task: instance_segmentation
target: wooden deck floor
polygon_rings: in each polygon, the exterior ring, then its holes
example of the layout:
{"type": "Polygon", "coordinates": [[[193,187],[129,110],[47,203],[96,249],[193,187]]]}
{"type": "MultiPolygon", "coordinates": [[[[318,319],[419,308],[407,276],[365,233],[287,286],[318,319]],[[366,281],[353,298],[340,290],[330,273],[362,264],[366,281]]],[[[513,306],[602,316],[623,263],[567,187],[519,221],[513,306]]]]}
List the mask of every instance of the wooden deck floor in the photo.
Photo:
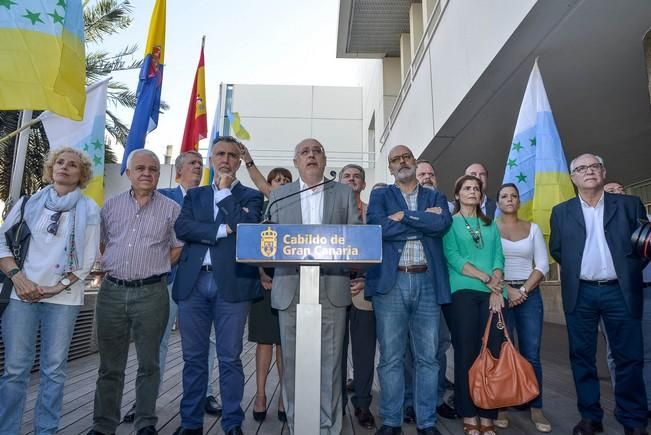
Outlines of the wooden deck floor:
{"type": "MultiPolygon", "coordinates": [[[[569,368],[566,333],[564,327],[550,324],[545,324],[543,357],[545,413],[554,427],[553,434],[568,434],[578,419],[574,387],[569,368]]],[[[69,367],[59,433],[66,434],[85,434],[90,428],[92,423],[93,401],[98,362],[98,354],[69,362],[69,367]]],[[[243,430],[245,434],[289,434],[288,430],[276,419],[278,396],[278,377],[275,367],[271,368],[266,393],[269,405],[268,416],[264,424],[259,424],[252,419],[251,415],[255,393],[255,345],[245,341],[242,358],[246,383],[242,405],[246,415],[243,430]]],[[[166,371],[157,406],[158,428],[161,434],[172,434],[180,424],[179,405],[182,393],[181,376],[183,364],[179,336],[175,334],[171,337],[166,371]]],[[[622,430],[612,416],[614,405],[612,392],[605,367],[603,347],[600,343],[598,360],[602,391],[602,405],[607,413],[604,421],[605,433],[609,435],[622,434],[622,430]]],[[[135,399],[135,378],[137,367],[133,346],[128,361],[122,405],[123,414],[131,407],[135,399]]],[[[511,411],[511,428],[499,431],[499,435],[533,434],[537,433],[528,419],[528,412],[511,411]]],[[[38,373],[33,373],[30,380],[25,414],[23,419],[22,434],[32,433],[33,410],[38,386],[38,373]]],[[[344,423],[344,434],[370,434],[375,433],[357,426],[349,403],[344,423]]],[[[462,434],[461,421],[440,419],[438,427],[443,435],[462,434]]],[[[203,433],[212,434],[223,434],[218,419],[206,415],[203,433]]],[[[122,423],[117,434],[135,433],[133,425],[122,423]]],[[[406,435],[416,434],[415,425],[404,425],[403,430],[406,435]]],[[[218,373],[216,369],[213,389],[218,390],[218,373]]],[[[379,386],[376,378],[374,398],[378,397],[379,386]]],[[[373,401],[373,412],[377,417],[377,400],[373,401]]]]}

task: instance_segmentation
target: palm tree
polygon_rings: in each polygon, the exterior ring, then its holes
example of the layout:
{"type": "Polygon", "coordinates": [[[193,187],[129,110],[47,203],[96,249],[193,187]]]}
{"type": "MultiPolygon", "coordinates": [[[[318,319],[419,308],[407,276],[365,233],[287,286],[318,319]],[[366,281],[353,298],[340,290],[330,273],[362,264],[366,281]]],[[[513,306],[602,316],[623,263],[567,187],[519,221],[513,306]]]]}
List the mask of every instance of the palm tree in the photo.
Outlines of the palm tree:
{"type": "MultiPolygon", "coordinates": [[[[133,56],[137,49],[137,44],[128,45],[116,53],[110,53],[101,48],[101,43],[108,37],[129,27],[132,22],[132,6],[129,0],[98,0],[91,5],[89,0],[83,1],[84,30],[87,50],[86,57],[86,84],[89,85],[101,80],[116,71],[139,69],[143,59],[134,59],[133,56]]],[[[135,92],[131,91],[125,84],[111,79],[108,88],[108,105],[106,113],[106,163],[117,163],[117,158],[110,145],[112,143],[124,145],[129,131],[128,127],[119,119],[111,109],[120,106],[131,108],[135,107],[136,101],[135,92]]],[[[31,193],[42,187],[42,165],[49,148],[48,140],[41,124],[37,124],[30,135],[21,195],[31,193]]],[[[0,199],[6,201],[9,194],[10,181],[14,154],[14,140],[0,143],[0,199]]],[[[18,129],[20,111],[0,111],[0,138],[18,129]]],[[[167,105],[161,102],[161,109],[167,109],[167,105]]],[[[35,111],[33,117],[39,116],[40,112],[35,111]]]]}

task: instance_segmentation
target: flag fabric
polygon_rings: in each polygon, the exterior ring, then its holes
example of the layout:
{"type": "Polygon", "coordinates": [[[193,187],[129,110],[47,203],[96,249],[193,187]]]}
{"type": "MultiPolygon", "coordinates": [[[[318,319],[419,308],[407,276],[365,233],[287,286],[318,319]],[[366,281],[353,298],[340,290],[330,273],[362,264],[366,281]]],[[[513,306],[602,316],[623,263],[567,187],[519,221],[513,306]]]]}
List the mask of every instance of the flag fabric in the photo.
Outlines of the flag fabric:
{"type": "Polygon", "coordinates": [[[569,175],[567,163],[560,138],[549,103],[538,65],[536,61],[531,72],[520,109],[502,183],[515,183],[520,193],[521,206],[519,212],[519,217],[537,223],[545,236],[549,237],[551,209],[557,204],[575,196],[573,186],[569,175]]]}
{"type": "Polygon", "coordinates": [[[70,119],[81,120],[84,113],[85,94],[85,54],[82,4],[80,0],[0,0],[0,74],[0,110],[48,110],[70,119]]]}
{"type": "Polygon", "coordinates": [[[86,104],[82,121],[71,120],[50,112],[43,112],[39,117],[44,127],[51,149],[67,146],[78,149],[86,154],[92,164],[93,175],[89,184],[83,192],[95,201],[100,208],[102,206],[104,189],[103,187],[105,144],[104,140],[108,79],[107,79],[87,87],[86,93],[86,104]]]}
{"type": "Polygon", "coordinates": [[[128,155],[134,150],[144,148],[146,135],[157,127],[159,115],[161,91],[163,76],[164,62],[166,19],[166,0],[157,0],[151,17],[148,37],[145,52],[145,57],[140,71],[139,80],[136,96],[137,100],[122,162],[121,174],[125,172],[128,155]]]}
{"type": "Polygon", "coordinates": [[[221,98],[220,98],[217,105],[212,125],[208,149],[208,154],[207,165],[204,166],[204,171],[202,179],[200,185],[208,185],[212,183],[214,176],[213,169],[211,165],[210,158],[212,154],[212,147],[215,140],[220,134],[220,124],[222,120],[221,105],[221,98]]]}
{"type": "Polygon", "coordinates": [[[200,57],[195,76],[187,114],[185,128],[181,146],[181,153],[188,151],[198,151],[199,146],[199,141],[207,137],[207,124],[206,103],[205,80],[204,57],[204,45],[202,41],[200,57]]]}
{"type": "Polygon", "coordinates": [[[246,129],[241,124],[240,116],[238,112],[228,112],[227,114],[228,120],[229,118],[231,128],[237,138],[244,140],[250,140],[250,135],[246,129]]]}

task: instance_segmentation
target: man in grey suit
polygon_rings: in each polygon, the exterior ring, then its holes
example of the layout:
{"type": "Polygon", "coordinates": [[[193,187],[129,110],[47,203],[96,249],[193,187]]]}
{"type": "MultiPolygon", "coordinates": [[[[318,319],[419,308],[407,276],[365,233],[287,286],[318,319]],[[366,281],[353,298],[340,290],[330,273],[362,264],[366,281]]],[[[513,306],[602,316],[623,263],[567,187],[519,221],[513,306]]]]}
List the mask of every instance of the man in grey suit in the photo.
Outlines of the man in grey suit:
{"type": "MultiPolygon", "coordinates": [[[[320,434],[340,434],[342,429],[341,364],[347,306],[351,304],[349,271],[339,267],[321,268],[319,301],[322,307],[322,341],[320,434]]],[[[353,192],[350,187],[336,182],[330,182],[324,185],[279,201],[271,209],[272,222],[284,224],[361,224],[353,192]]],[[[299,274],[296,266],[275,268],[271,298],[272,306],[279,310],[279,321],[283,351],[284,387],[283,391],[290,433],[294,433],[295,362],[296,352],[296,307],[299,302],[299,274]]],[[[273,190],[270,197],[270,205],[275,200],[323,182],[326,159],[324,147],[315,139],[304,139],[295,148],[294,164],[300,175],[297,181],[273,190]]]]}

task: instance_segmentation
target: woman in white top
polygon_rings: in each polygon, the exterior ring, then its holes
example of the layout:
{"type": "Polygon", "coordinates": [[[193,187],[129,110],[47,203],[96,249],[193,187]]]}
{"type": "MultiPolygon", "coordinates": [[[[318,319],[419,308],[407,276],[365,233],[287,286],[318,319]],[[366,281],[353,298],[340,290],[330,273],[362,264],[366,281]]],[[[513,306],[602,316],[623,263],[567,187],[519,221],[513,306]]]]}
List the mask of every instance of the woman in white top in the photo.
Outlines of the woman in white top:
{"type": "Polygon", "coordinates": [[[99,248],[100,218],[98,206],[79,190],[88,184],[92,175],[92,163],[80,151],[67,147],[51,151],[44,165],[43,179],[50,184],[29,198],[25,206],[24,218],[32,234],[23,267],[19,269],[7,245],[4,234],[19,218],[22,199],[15,204],[0,229],[0,268],[14,282],[11,299],[2,319],[2,331],[6,356],[4,373],[0,379],[0,434],[16,434],[20,432],[30,371],[34,361],[39,327],[41,336],[40,357],[40,378],[39,391],[33,417],[35,434],[54,434],[58,428],[66,370],[66,362],[76,319],[84,298],[84,280],[93,266],[99,248]]]}
{"type": "MultiPolygon", "coordinates": [[[[539,432],[549,432],[553,429],[542,413],[542,371],[540,359],[540,350],[543,321],[543,304],[539,288],[540,283],[549,269],[549,261],[546,244],[540,228],[534,223],[519,219],[517,214],[520,207],[519,191],[514,184],[509,183],[501,186],[498,192],[498,206],[502,216],[496,221],[500,233],[505,261],[504,276],[510,308],[507,315],[507,323],[511,324],[509,330],[517,332],[519,352],[531,363],[534,368],[540,389],[540,395],[529,403],[532,421],[539,432]]],[[[507,410],[501,410],[495,423],[499,427],[507,427],[509,423],[507,410]]]]}

